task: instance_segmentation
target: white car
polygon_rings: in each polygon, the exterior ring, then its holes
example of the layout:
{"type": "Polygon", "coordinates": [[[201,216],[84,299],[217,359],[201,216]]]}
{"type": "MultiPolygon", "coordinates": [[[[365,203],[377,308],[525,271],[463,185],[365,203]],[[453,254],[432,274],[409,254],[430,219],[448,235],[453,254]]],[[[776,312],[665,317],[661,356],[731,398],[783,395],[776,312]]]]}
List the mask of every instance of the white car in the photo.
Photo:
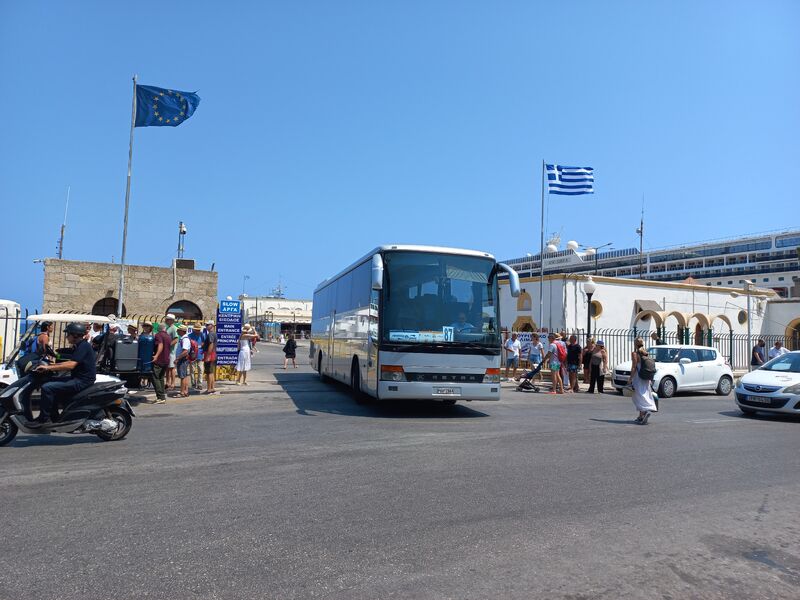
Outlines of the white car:
{"type": "Polygon", "coordinates": [[[753,414],[757,412],[764,412],[800,415],[800,351],[794,351],[772,359],[757,369],[741,377],[736,387],[735,394],[736,403],[742,412],[746,414],[753,414]]]}
{"type": "MultiPolygon", "coordinates": [[[[714,391],[720,395],[728,395],[733,387],[733,372],[723,356],[714,348],[702,346],[684,345],[659,345],[648,349],[649,354],[655,359],[657,371],[652,386],[660,398],[670,398],[678,391],[714,391]]],[[[615,366],[613,373],[612,384],[620,394],[628,383],[632,362],[628,361],[615,366]]]]}

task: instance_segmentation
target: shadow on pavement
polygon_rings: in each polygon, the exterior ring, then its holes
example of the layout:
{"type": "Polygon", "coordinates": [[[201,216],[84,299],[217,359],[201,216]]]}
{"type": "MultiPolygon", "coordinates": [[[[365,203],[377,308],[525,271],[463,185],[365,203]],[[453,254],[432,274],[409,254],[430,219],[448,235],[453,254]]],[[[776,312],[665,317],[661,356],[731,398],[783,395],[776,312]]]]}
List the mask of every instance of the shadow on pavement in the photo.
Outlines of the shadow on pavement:
{"type": "Polygon", "coordinates": [[[48,435],[36,434],[26,434],[21,431],[18,435],[6,448],[21,448],[35,446],[60,446],[92,443],[105,443],[101,439],[94,435],[85,433],[79,434],[52,434],[48,435]]]}
{"type": "Polygon", "coordinates": [[[450,406],[439,402],[426,400],[392,401],[373,401],[358,405],[348,386],[332,381],[321,383],[315,373],[276,373],[275,377],[278,383],[295,405],[299,415],[312,416],[315,412],[339,415],[378,418],[438,418],[457,419],[491,416],[460,403],[450,406]]]}
{"type": "Polygon", "coordinates": [[[727,410],[718,412],[719,415],[753,420],[765,421],[788,422],[800,422],[800,416],[790,414],[772,413],[759,412],[755,414],[745,414],[738,410],[727,410]]]}
{"type": "Polygon", "coordinates": [[[612,424],[629,425],[633,425],[638,426],[640,425],[633,420],[635,419],[607,419],[589,418],[590,421],[600,422],[612,424]]]}

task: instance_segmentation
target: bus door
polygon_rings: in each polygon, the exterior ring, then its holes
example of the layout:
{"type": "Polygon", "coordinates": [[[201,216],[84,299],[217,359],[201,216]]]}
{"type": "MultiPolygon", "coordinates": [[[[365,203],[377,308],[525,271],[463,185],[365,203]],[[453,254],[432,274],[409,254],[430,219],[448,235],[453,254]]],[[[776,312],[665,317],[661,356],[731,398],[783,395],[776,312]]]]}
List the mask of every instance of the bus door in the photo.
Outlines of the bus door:
{"type": "Polygon", "coordinates": [[[363,383],[366,392],[373,396],[377,397],[378,381],[378,347],[379,339],[378,316],[379,312],[378,308],[379,294],[379,290],[372,290],[370,296],[370,302],[368,314],[368,330],[367,361],[366,376],[363,383]]]}
{"type": "Polygon", "coordinates": [[[336,325],[336,310],[331,311],[330,326],[327,333],[327,346],[325,354],[326,358],[324,366],[325,372],[330,375],[332,372],[334,364],[333,362],[334,342],[334,333],[336,325]]]}

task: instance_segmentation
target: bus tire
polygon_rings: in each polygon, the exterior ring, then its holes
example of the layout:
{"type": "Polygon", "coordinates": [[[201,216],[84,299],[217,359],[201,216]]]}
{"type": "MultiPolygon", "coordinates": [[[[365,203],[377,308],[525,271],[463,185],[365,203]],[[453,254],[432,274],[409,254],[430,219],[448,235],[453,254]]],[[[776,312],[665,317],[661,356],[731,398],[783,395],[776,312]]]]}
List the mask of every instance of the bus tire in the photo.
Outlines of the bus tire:
{"type": "Polygon", "coordinates": [[[329,377],[324,374],[322,367],[322,352],[319,352],[317,360],[317,369],[320,381],[326,384],[329,380],[329,377]]]}
{"type": "Polygon", "coordinates": [[[371,398],[361,390],[361,386],[360,371],[357,358],[354,356],[351,367],[351,386],[353,395],[357,404],[367,404],[371,398]]]}

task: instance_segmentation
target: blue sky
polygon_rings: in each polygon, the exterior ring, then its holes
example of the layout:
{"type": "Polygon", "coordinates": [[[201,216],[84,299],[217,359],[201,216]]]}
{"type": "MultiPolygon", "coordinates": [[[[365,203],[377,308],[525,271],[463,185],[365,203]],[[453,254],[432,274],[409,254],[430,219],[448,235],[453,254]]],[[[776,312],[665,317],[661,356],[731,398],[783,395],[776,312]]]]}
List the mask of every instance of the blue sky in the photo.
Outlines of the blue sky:
{"type": "Polygon", "coordinates": [[[367,2],[197,2],[193,3],[23,2],[0,3],[0,193],[4,214],[0,247],[3,258],[1,295],[33,308],[41,305],[42,268],[33,259],[54,255],[68,184],[72,189],[64,258],[105,261],[120,257],[133,73],[145,84],[198,92],[203,100],[192,118],[177,128],[136,129],[127,262],[168,266],[176,251],[178,220],[188,224],[186,256],[220,272],[220,296],[240,294],[245,273],[248,293],[266,294],[281,278],[290,297],[309,297],[317,283],[381,243],[418,243],[477,248],[507,259],[538,250],[542,160],[595,167],[595,196],[552,198],[547,229],[589,245],[614,241],[616,249],[635,245],[641,199],[645,197],[647,248],[798,226],[796,188],[800,131],[800,2],[367,2]]]}

